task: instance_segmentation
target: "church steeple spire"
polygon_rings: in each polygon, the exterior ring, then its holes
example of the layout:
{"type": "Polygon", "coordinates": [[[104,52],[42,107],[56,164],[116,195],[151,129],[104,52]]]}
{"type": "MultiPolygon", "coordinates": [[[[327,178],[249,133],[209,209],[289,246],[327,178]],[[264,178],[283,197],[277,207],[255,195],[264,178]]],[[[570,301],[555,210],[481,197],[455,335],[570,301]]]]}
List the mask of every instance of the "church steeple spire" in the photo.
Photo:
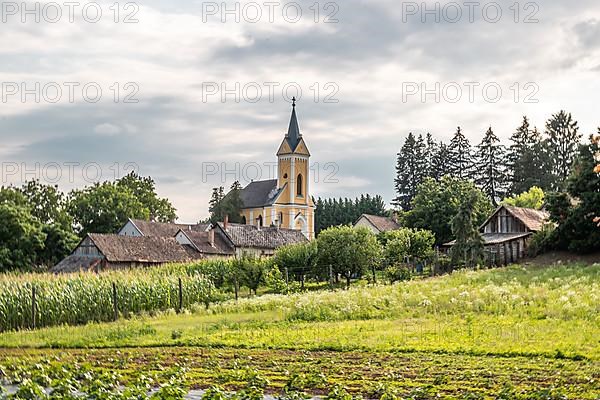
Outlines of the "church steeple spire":
{"type": "Polygon", "coordinates": [[[292,113],[287,135],[286,137],[290,146],[293,152],[295,150],[301,138],[298,122],[296,114],[296,99],[297,98],[293,97],[292,102],[292,113]]]}

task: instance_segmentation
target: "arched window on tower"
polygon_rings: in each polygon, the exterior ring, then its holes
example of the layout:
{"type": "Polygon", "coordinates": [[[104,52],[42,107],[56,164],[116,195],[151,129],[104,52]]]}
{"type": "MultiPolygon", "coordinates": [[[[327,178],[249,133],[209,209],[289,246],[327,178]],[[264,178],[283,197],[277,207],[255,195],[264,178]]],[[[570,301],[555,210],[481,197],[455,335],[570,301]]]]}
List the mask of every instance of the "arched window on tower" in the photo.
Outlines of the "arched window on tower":
{"type": "Polygon", "coordinates": [[[299,174],[297,178],[297,183],[296,181],[297,186],[297,190],[296,190],[298,198],[303,196],[303,178],[301,174],[299,174]]]}

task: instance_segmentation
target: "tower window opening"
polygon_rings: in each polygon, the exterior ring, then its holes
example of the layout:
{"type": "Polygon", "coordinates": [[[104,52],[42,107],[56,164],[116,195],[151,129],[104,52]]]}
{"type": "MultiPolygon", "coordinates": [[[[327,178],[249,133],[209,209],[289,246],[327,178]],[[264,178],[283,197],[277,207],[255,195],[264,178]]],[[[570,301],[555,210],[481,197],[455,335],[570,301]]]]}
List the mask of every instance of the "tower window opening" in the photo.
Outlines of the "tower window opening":
{"type": "Polygon", "coordinates": [[[303,195],[303,178],[301,174],[299,174],[297,180],[297,195],[298,197],[302,197],[303,195]]]}

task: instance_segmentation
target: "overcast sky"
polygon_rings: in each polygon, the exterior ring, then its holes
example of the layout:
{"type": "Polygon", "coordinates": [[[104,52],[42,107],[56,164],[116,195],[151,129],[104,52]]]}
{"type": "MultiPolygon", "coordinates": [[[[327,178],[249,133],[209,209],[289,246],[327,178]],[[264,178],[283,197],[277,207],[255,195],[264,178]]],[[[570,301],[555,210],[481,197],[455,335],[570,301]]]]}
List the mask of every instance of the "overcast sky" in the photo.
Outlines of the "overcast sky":
{"type": "Polygon", "coordinates": [[[57,180],[64,191],[97,179],[112,179],[135,165],[140,174],[155,178],[159,193],[173,201],[182,222],[193,222],[208,215],[207,204],[213,186],[228,186],[236,179],[268,179],[277,149],[288,127],[292,94],[299,97],[297,108],[300,128],[312,154],[314,177],[311,190],[314,197],[355,196],[361,193],[382,194],[388,203],[393,197],[394,159],[408,132],[431,133],[439,140],[448,140],[459,124],[474,145],[491,124],[497,135],[506,141],[525,114],[541,129],[549,116],[563,108],[573,113],[586,137],[600,126],[600,4],[597,0],[521,2],[515,0],[474,4],[443,2],[426,1],[428,12],[418,3],[393,0],[321,2],[242,3],[227,2],[227,14],[220,1],[216,3],[185,0],[123,2],[109,9],[114,1],[69,7],[62,3],[28,3],[29,14],[19,3],[2,2],[0,46],[1,56],[0,154],[3,184],[35,178],[51,183],[57,180]],[[97,4],[102,6],[102,17],[97,17],[97,4]],[[62,177],[57,179],[57,166],[61,167],[62,177]]]}

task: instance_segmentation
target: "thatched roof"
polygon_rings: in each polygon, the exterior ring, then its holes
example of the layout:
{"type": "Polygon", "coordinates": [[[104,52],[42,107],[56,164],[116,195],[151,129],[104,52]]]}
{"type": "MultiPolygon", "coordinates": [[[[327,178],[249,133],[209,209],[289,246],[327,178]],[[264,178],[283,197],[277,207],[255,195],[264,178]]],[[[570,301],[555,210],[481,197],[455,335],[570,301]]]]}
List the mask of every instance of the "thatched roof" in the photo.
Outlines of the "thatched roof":
{"type": "Polygon", "coordinates": [[[88,234],[91,240],[108,262],[125,262],[154,263],[159,264],[163,263],[188,261],[192,259],[189,253],[178,243],[174,237],[139,237],[123,236],[111,234],[88,234]]]}
{"type": "Polygon", "coordinates": [[[305,242],[308,240],[301,231],[274,227],[261,227],[259,230],[258,226],[228,223],[226,231],[223,227],[223,223],[217,224],[235,247],[246,248],[275,249],[285,245],[305,242]]]}
{"type": "Polygon", "coordinates": [[[364,218],[372,224],[376,228],[381,232],[385,232],[398,229],[400,228],[400,225],[395,221],[392,218],[367,214],[362,214],[359,220],[364,218]]]}

